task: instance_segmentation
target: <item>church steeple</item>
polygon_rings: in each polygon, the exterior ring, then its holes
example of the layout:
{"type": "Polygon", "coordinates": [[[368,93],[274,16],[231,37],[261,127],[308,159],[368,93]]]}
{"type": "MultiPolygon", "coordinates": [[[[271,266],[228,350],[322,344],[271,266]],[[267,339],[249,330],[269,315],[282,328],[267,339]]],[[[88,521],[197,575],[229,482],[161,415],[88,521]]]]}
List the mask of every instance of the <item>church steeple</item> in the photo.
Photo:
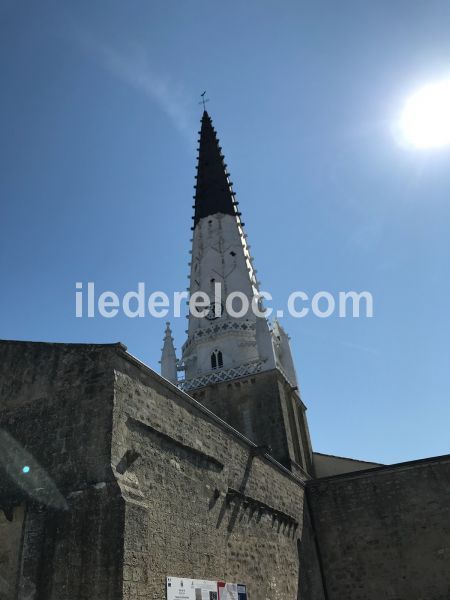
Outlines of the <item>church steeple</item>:
{"type": "Polygon", "coordinates": [[[190,275],[190,293],[203,292],[208,296],[210,304],[209,314],[201,317],[189,314],[188,341],[184,344],[182,358],[186,373],[185,389],[192,389],[205,381],[222,380],[253,372],[263,370],[273,363],[272,356],[261,357],[259,339],[256,335],[256,318],[251,308],[258,295],[258,284],[252,259],[232,186],[217,135],[209,115],[205,110],[202,116],[195,193],[192,257],[190,275]],[[249,307],[245,314],[237,316],[226,305],[226,297],[238,293],[244,296],[249,307]]]}
{"type": "Polygon", "coordinates": [[[182,348],[181,360],[177,361],[170,330],[167,326],[162,359],[162,374],[258,445],[271,452],[273,457],[292,471],[303,475],[312,470],[311,451],[304,406],[300,399],[288,337],[277,322],[271,330],[265,316],[259,295],[259,287],[243,224],[218,138],[206,109],[202,115],[195,191],[189,292],[191,297],[200,291],[204,301],[209,306],[205,312],[188,315],[187,339],[182,348]],[[184,369],[186,378],[177,381],[178,369],[184,369]],[[238,311],[244,304],[249,306],[242,312],[238,311]],[[229,298],[237,299],[237,307],[229,298]]]}

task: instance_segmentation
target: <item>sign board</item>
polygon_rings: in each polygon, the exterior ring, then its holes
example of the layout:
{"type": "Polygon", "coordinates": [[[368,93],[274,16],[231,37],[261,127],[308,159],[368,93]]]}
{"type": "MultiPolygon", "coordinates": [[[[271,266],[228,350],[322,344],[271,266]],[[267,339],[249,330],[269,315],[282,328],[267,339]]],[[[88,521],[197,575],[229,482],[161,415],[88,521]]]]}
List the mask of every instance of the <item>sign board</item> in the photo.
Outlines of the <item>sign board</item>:
{"type": "Polygon", "coordinates": [[[238,585],[233,583],[219,582],[218,586],[219,590],[219,600],[239,600],[238,591],[238,585]]]}
{"type": "Polygon", "coordinates": [[[238,600],[248,600],[247,590],[245,585],[243,584],[238,584],[237,587],[238,596],[238,600]]]}
{"type": "Polygon", "coordinates": [[[167,577],[166,584],[166,594],[167,600],[218,600],[217,581],[197,580],[186,578],[167,577]]]}

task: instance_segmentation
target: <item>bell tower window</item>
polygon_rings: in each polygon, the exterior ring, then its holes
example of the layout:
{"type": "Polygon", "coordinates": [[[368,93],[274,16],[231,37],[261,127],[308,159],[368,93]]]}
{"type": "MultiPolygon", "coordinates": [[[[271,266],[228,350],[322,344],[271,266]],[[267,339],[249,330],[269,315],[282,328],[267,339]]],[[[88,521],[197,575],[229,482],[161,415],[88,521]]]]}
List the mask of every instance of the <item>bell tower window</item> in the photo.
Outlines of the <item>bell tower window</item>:
{"type": "Polygon", "coordinates": [[[213,369],[222,368],[223,366],[223,356],[221,351],[219,350],[214,350],[211,355],[211,368],[213,369]]]}

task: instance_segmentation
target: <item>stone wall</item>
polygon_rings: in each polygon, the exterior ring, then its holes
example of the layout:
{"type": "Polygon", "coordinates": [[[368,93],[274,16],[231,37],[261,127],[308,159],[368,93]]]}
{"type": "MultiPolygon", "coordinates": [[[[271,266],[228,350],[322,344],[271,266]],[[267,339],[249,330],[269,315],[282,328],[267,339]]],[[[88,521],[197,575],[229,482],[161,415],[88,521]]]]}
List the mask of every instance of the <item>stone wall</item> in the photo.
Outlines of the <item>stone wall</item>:
{"type": "Polygon", "coordinates": [[[238,379],[215,384],[192,392],[192,396],[248,438],[257,444],[270,446],[277,461],[301,475],[301,470],[312,473],[312,460],[309,436],[304,408],[298,396],[279,371],[275,369],[238,379]]]}
{"type": "Polygon", "coordinates": [[[124,596],[127,600],[141,596],[154,600],[162,600],[166,575],[204,579],[222,579],[247,583],[251,600],[297,600],[299,580],[304,575],[317,600],[321,598],[321,582],[317,567],[309,524],[303,525],[304,484],[267,456],[261,455],[249,441],[226,425],[202,406],[125,355],[116,365],[115,424],[113,439],[113,460],[126,503],[124,596]],[[305,552],[298,556],[303,538],[305,552]]]}
{"type": "Polygon", "coordinates": [[[0,529],[0,547],[10,546],[8,561],[0,566],[0,595],[7,587],[1,584],[12,564],[17,571],[14,588],[4,595],[7,600],[110,600],[121,598],[124,503],[110,464],[110,455],[113,408],[113,376],[110,357],[116,353],[116,346],[103,346],[0,342],[0,506],[6,517],[16,514],[19,506],[26,506],[21,540],[12,545],[7,522],[0,529]]]}
{"type": "Polygon", "coordinates": [[[318,540],[328,600],[449,600],[450,590],[450,456],[446,456],[379,468],[308,482],[307,493],[318,540]]]}
{"type": "Polygon", "coordinates": [[[24,505],[19,505],[4,513],[0,511],[0,600],[15,600],[16,588],[16,584],[18,576],[19,563],[22,538],[22,534],[24,515],[24,505]]]}
{"type": "MultiPolygon", "coordinates": [[[[286,409],[290,391],[274,378],[249,380],[249,399],[254,402],[253,443],[197,402],[129,355],[121,345],[77,345],[0,342],[0,600],[164,600],[166,575],[207,579],[223,579],[247,583],[251,600],[448,600],[450,589],[450,456],[309,480],[302,469],[292,473],[256,445],[267,442],[270,420],[274,425],[273,440],[282,431],[277,420],[293,419],[286,409]],[[274,385],[278,400],[272,405],[269,399],[274,385]]],[[[225,384],[209,395],[211,407],[217,402],[239,402],[240,395],[225,384]]],[[[294,444],[288,433],[284,442],[289,454],[294,444]]]]}
{"type": "Polygon", "coordinates": [[[164,600],[166,575],[241,581],[248,584],[251,600],[295,600],[299,588],[313,591],[301,595],[302,600],[323,599],[311,527],[303,512],[305,482],[288,471],[207,409],[130,356],[121,345],[78,345],[0,342],[0,508],[5,516],[0,529],[0,547],[8,548],[0,564],[0,576],[9,583],[0,588],[1,600],[137,600],[164,600]],[[18,520],[8,547],[5,542],[21,506],[25,507],[23,521],[18,520]]]}

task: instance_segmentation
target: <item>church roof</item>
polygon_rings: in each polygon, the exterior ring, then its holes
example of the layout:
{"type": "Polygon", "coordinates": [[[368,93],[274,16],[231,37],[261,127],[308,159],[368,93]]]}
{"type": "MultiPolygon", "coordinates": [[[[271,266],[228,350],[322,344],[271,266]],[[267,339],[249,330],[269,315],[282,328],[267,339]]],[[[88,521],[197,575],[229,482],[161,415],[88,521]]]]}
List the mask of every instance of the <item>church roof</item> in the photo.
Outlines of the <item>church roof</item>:
{"type": "Polygon", "coordinates": [[[209,115],[205,109],[202,117],[199,144],[199,152],[195,191],[195,202],[194,227],[202,218],[219,213],[235,215],[236,211],[232,189],[220,145],[209,115]]]}

